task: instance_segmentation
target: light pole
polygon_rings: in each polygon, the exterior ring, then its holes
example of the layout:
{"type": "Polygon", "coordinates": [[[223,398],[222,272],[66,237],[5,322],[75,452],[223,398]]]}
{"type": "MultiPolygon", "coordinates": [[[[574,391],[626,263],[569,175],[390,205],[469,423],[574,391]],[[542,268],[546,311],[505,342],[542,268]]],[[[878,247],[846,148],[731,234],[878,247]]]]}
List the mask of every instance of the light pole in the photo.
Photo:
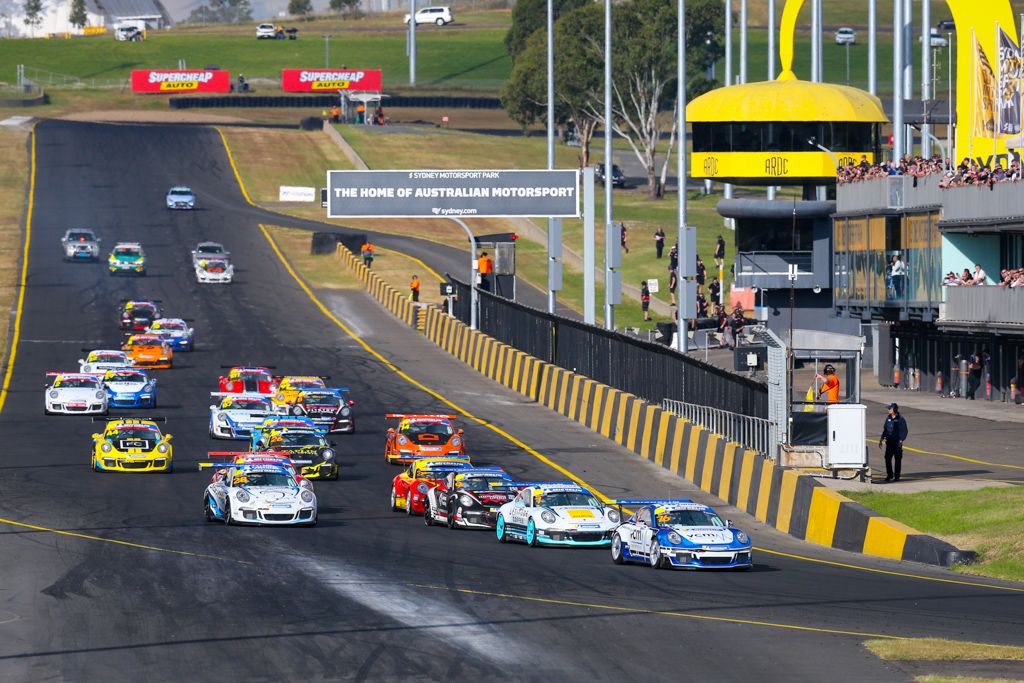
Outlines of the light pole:
{"type": "Polygon", "coordinates": [[[922,0],[921,49],[921,91],[922,109],[924,113],[924,125],[922,129],[921,156],[929,159],[931,155],[931,126],[928,122],[928,105],[932,98],[932,63],[931,30],[930,23],[931,19],[930,0],[922,0]]]}
{"type": "Polygon", "coordinates": [[[409,81],[410,85],[416,85],[416,0],[409,0],[410,4],[410,14],[408,39],[409,47],[409,81]]]}
{"type": "Polygon", "coordinates": [[[893,161],[897,163],[902,159],[904,152],[904,113],[903,109],[904,101],[903,83],[904,75],[903,65],[904,57],[903,0],[894,0],[893,5],[894,18],[893,65],[893,161]]]}
{"type": "Polygon", "coordinates": [[[850,44],[848,41],[845,45],[846,69],[846,85],[850,86],[850,44]]]}
{"type": "MultiPolygon", "coordinates": [[[[547,162],[549,170],[553,170],[555,162],[554,153],[554,77],[553,0],[547,0],[547,162]]],[[[557,281],[557,260],[561,255],[561,237],[559,220],[549,217],[547,222],[548,238],[548,314],[554,314],[556,306],[556,290],[561,288],[561,283],[557,281]]]]}
{"type": "Polygon", "coordinates": [[[476,282],[477,276],[477,267],[475,238],[467,224],[463,220],[456,218],[449,218],[454,222],[463,228],[469,238],[470,248],[470,306],[471,310],[470,317],[470,330],[477,330],[477,321],[478,295],[476,282]]]}
{"type": "MultiPolygon", "coordinates": [[[[686,328],[686,322],[682,313],[684,311],[683,298],[688,290],[680,284],[680,274],[684,272],[682,264],[692,262],[695,257],[686,250],[687,208],[686,185],[687,170],[686,161],[686,90],[685,67],[685,0],[677,0],[677,126],[679,141],[677,148],[677,182],[678,194],[677,237],[678,250],[677,263],[677,289],[680,295],[676,309],[678,318],[676,328],[677,350],[681,353],[686,353],[688,340],[686,328]]],[[[744,63],[743,68],[745,77],[745,40],[744,43],[744,63]]],[[[746,4],[745,0],[743,6],[745,11],[746,4]]]]}
{"type": "Polygon", "coordinates": [[[614,330],[614,291],[615,277],[611,264],[616,261],[609,258],[615,249],[620,249],[620,245],[610,243],[613,239],[613,155],[612,144],[613,134],[612,93],[612,15],[611,0],[604,0],[605,18],[604,53],[605,58],[604,71],[604,152],[605,174],[604,180],[605,200],[605,252],[606,256],[605,269],[605,329],[614,330]]]}
{"type": "Polygon", "coordinates": [[[325,69],[329,67],[330,62],[329,57],[329,42],[332,34],[323,34],[325,45],[325,69]]]}
{"type": "Polygon", "coordinates": [[[876,95],[877,86],[877,0],[869,0],[868,33],[868,90],[872,95],[876,95]]]}

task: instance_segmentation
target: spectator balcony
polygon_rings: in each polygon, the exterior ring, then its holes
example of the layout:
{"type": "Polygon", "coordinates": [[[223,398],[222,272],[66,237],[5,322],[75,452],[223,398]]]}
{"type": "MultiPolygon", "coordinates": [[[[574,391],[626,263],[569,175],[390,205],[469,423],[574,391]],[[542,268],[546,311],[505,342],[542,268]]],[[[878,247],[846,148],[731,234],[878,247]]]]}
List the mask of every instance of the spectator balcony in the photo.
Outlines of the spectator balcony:
{"type": "Polygon", "coordinates": [[[1024,288],[1015,288],[992,286],[976,286],[972,287],[945,287],[945,303],[940,308],[940,316],[936,323],[941,328],[969,331],[990,331],[997,329],[1019,331],[1024,330],[1024,288]]]}

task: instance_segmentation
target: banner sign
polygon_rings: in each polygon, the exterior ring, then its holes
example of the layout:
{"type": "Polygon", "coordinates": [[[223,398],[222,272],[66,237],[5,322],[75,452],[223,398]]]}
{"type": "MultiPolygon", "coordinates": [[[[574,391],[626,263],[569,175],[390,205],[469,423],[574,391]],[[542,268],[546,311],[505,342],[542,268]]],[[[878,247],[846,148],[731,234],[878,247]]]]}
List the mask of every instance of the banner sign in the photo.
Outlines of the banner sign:
{"type": "Polygon", "coordinates": [[[328,217],[579,217],[578,170],[416,170],[412,171],[328,171],[328,217]]]}
{"type": "Polygon", "coordinates": [[[131,75],[132,93],[179,93],[183,92],[226,93],[230,92],[231,88],[230,72],[226,70],[132,70],[131,75]]]}
{"type": "Polygon", "coordinates": [[[995,130],[995,102],[996,78],[990,63],[980,44],[975,37],[974,48],[974,67],[973,71],[974,105],[972,113],[973,117],[973,136],[978,137],[985,137],[992,138],[995,130]]]}
{"type": "Polygon", "coordinates": [[[1000,27],[998,31],[998,95],[997,99],[999,128],[999,134],[1016,135],[1021,132],[1021,96],[1022,60],[1021,51],[1010,36],[1000,27]]]}
{"type": "Polygon", "coordinates": [[[316,199],[316,189],[312,187],[284,186],[279,186],[279,201],[284,202],[314,202],[316,199]]]}
{"type": "Polygon", "coordinates": [[[348,70],[310,69],[282,69],[282,89],[287,92],[330,92],[343,91],[380,92],[382,88],[382,70],[348,70]]]}

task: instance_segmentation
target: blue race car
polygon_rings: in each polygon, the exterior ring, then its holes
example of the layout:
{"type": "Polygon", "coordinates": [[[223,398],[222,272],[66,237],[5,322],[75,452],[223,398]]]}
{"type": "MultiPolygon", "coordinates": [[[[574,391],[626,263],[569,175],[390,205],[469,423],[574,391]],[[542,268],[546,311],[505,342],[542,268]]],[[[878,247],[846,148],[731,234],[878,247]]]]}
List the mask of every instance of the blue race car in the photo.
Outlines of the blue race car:
{"type": "Polygon", "coordinates": [[[261,424],[274,413],[268,395],[249,393],[229,393],[213,392],[210,397],[221,399],[219,403],[210,407],[209,435],[218,439],[250,439],[253,429],[261,424]]]}
{"type": "Polygon", "coordinates": [[[185,352],[192,351],[194,346],[194,329],[190,327],[185,320],[176,318],[160,318],[152,322],[145,333],[158,336],[175,352],[185,352]]]}
{"type": "Polygon", "coordinates": [[[103,384],[108,394],[108,406],[118,408],[155,408],[157,404],[157,379],[149,377],[144,370],[129,367],[108,370],[103,376],[103,384]]]}
{"type": "Polygon", "coordinates": [[[653,499],[615,501],[617,505],[640,506],[630,518],[616,528],[612,535],[611,554],[613,562],[620,564],[627,561],[644,563],[654,568],[719,569],[748,570],[752,565],[752,544],[748,535],[720,518],[712,508],[686,499],[663,500],[653,499]]]}

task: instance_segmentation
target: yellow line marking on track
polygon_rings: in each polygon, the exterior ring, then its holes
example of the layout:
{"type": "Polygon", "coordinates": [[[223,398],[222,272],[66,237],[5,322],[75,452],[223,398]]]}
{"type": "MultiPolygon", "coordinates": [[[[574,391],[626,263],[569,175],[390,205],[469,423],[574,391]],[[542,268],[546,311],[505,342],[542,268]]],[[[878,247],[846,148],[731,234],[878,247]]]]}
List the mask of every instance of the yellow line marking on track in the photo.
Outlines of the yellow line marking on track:
{"type": "Polygon", "coordinates": [[[238,564],[251,565],[251,562],[187,551],[166,548],[103,537],[57,529],[0,518],[0,523],[22,528],[86,540],[96,541],[134,548],[191,557],[210,559],[230,562],[238,564]]]}
{"type": "Polygon", "coordinates": [[[657,610],[547,598],[536,597],[423,584],[407,584],[412,587],[486,597],[493,597],[521,601],[600,610],[631,614],[661,616],[744,625],[758,626],[769,628],[828,634],[896,640],[910,640],[908,636],[900,636],[806,626],[740,618],[713,616],[682,612],[657,610]]]}
{"type": "Polygon", "coordinates": [[[444,278],[422,260],[418,258],[400,251],[381,247],[377,247],[377,251],[391,253],[403,257],[416,263],[423,267],[426,271],[440,282],[445,282],[444,278]]]}
{"type": "MultiPolygon", "coordinates": [[[[925,455],[929,455],[953,459],[974,464],[1018,470],[1024,470],[1024,466],[1011,464],[997,463],[955,454],[931,451],[904,446],[902,450],[925,455]]],[[[878,442],[869,439],[865,441],[869,444],[875,444],[878,442]]]]}
{"type": "Polygon", "coordinates": [[[977,587],[1010,592],[1024,593],[1024,587],[1016,587],[929,576],[869,567],[793,554],[754,546],[753,550],[758,552],[819,564],[880,574],[940,583],[972,587],[977,587]]]}
{"type": "Polygon", "coordinates": [[[239,187],[247,203],[253,206],[258,206],[251,198],[242,180],[232,153],[226,137],[220,127],[214,127],[221,138],[229,163],[239,185],[239,187]]]}
{"type": "Polygon", "coordinates": [[[19,289],[12,334],[10,338],[11,343],[8,356],[8,361],[0,393],[0,413],[3,409],[9,390],[9,386],[12,378],[19,339],[25,295],[31,236],[31,227],[34,204],[34,200],[36,173],[36,144],[35,123],[30,134],[30,170],[28,200],[25,222],[25,232],[23,242],[22,265],[19,283],[19,289]]]}

